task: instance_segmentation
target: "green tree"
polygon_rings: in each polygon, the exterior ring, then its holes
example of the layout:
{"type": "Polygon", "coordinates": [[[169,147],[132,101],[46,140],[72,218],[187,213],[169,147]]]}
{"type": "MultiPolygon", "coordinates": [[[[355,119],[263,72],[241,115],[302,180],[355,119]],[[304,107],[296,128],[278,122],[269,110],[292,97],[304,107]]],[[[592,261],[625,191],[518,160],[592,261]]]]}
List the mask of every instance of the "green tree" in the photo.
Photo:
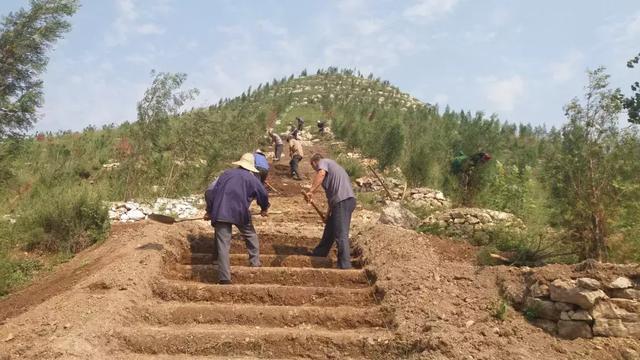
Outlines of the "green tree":
{"type": "Polygon", "coordinates": [[[137,103],[138,124],[141,136],[139,140],[142,142],[150,141],[155,148],[159,147],[160,136],[169,124],[169,120],[171,116],[176,116],[183,105],[188,101],[194,99],[199,92],[197,89],[191,89],[184,91],[178,91],[186,80],[188,75],[181,73],[168,73],[151,71],[151,75],[153,79],[152,85],[146,90],[143,99],[137,103]]]}
{"type": "MultiPolygon", "coordinates": [[[[636,124],[640,124],[640,82],[636,81],[631,85],[631,89],[634,93],[629,97],[624,99],[624,106],[628,113],[629,118],[629,122],[636,124]]],[[[634,68],[640,61],[640,52],[638,55],[631,59],[627,63],[627,67],[634,68]]]]}
{"type": "Polygon", "coordinates": [[[0,139],[20,134],[29,129],[37,120],[37,110],[43,103],[42,81],[39,76],[45,71],[48,60],[46,53],[61,36],[71,28],[67,18],[75,13],[78,7],[78,0],[30,0],[30,9],[21,9],[4,17],[0,26],[0,139]]]}
{"type": "Polygon", "coordinates": [[[549,178],[553,194],[558,203],[556,207],[561,224],[569,229],[582,257],[601,260],[607,258],[608,225],[619,209],[620,189],[616,184],[620,182],[627,162],[635,160],[628,156],[619,156],[623,152],[621,131],[618,125],[618,117],[622,109],[620,89],[609,89],[609,77],[601,67],[593,71],[588,71],[588,84],[585,89],[585,94],[582,104],[576,97],[565,106],[565,112],[569,122],[562,128],[559,148],[552,154],[549,166],[549,178]]]}

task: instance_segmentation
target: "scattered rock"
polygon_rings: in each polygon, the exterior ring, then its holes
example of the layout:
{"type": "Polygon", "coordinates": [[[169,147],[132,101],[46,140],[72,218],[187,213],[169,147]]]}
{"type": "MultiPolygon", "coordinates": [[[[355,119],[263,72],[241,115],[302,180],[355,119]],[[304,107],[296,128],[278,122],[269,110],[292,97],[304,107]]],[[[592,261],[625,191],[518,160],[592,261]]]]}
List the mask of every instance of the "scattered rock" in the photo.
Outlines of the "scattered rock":
{"type": "Polygon", "coordinates": [[[142,220],[146,218],[146,216],[142,211],[138,209],[135,209],[128,212],[127,215],[129,219],[136,221],[142,220]]]}
{"type": "Polygon", "coordinates": [[[592,290],[598,290],[602,288],[602,287],[601,283],[597,280],[590,278],[579,278],[575,281],[577,282],[577,286],[585,289],[592,290]]]}
{"type": "Polygon", "coordinates": [[[634,285],[632,281],[629,278],[625,277],[619,277],[610,283],[608,287],[611,289],[623,289],[632,288],[634,285]]]}
{"type": "Polygon", "coordinates": [[[379,220],[380,223],[385,224],[397,226],[409,229],[414,229],[418,225],[419,221],[418,217],[410,211],[404,208],[397,202],[391,202],[382,209],[382,213],[379,220]]]}
{"type": "Polygon", "coordinates": [[[548,286],[544,284],[534,283],[530,288],[531,296],[538,298],[543,297],[548,297],[549,295],[549,288],[548,286]]]}
{"type": "Polygon", "coordinates": [[[559,279],[557,279],[551,283],[549,287],[551,300],[569,303],[577,305],[584,309],[591,310],[599,299],[608,299],[607,295],[601,290],[588,290],[576,286],[575,282],[559,279]]]}
{"type": "Polygon", "coordinates": [[[610,296],[614,298],[619,298],[633,300],[640,300],[640,290],[629,288],[627,289],[614,289],[610,292],[610,296]]]}
{"type": "Polygon", "coordinates": [[[592,338],[593,336],[592,330],[589,324],[585,322],[581,321],[572,321],[560,320],[558,323],[558,335],[563,338],[572,340],[578,338],[592,338]]]}

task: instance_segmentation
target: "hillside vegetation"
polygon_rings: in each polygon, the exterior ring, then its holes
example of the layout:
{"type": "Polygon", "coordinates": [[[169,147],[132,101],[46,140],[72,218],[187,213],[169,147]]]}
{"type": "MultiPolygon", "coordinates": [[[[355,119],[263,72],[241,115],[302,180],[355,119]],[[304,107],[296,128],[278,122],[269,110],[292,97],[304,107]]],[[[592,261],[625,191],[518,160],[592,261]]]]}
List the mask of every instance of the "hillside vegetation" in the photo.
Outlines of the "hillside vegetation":
{"type": "Polygon", "coordinates": [[[494,116],[439,108],[419,101],[385,81],[350,70],[331,68],[308,75],[306,71],[248,89],[236,98],[223,100],[211,106],[179,113],[182,103],[195,94],[190,91],[178,93],[184,74],[153,74],[155,80],[146,95],[156,91],[165,102],[139,102],[139,121],[74,132],[51,133],[2,141],[0,145],[0,203],[6,216],[0,223],[0,265],[0,294],[16,281],[7,279],[23,279],[31,269],[18,254],[22,250],[73,253],[105,237],[109,225],[103,201],[137,199],[200,193],[214,176],[242,153],[269,144],[264,132],[271,126],[282,132],[300,115],[314,129],[316,120],[328,119],[337,137],[366,155],[378,159],[381,169],[400,168],[410,184],[443,189],[453,200],[471,199],[471,205],[512,212],[524,219],[532,233],[523,242],[539,237],[551,228],[562,235],[558,243],[571,254],[565,261],[592,257],[590,215],[604,211],[607,243],[602,257],[618,261],[639,260],[640,240],[638,233],[638,187],[640,144],[635,130],[600,124],[596,131],[610,130],[599,139],[591,133],[591,120],[580,122],[578,110],[573,127],[561,130],[504,123],[494,116]],[[597,181],[609,181],[612,188],[602,188],[600,200],[591,198],[579,199],[579,194],[570,190],[572,173],[562,173],[562,168],[571,170],[571,166],[594,166],[596,160],[610,176],[597,181]],[[451,161],[458,151],[470,154],[479,151],[489,152],[494,158],[479,171],[471,189],[462,189],[450,170],[451,161]],[[590,209],[598,201],[606,207],[590,209]],[[174,102],[176,94],[183,94],[182,101],[174,102]],[[573,145],[567,142],[571,130],[573,145]]]}

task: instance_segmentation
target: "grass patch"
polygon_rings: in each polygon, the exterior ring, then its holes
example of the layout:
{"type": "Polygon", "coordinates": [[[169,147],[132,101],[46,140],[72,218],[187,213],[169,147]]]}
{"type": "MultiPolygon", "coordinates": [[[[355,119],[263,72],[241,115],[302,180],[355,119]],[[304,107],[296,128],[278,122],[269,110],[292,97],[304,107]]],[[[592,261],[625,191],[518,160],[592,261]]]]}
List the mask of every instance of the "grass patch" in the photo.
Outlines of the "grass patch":
{"type": "Polygon", "coordinates": [[[493,307],[492,314],[493,317],[498,320],[503,321],[507,319],[509,306],[508,302],[504,299],[501,299],[495,303],[493,307]]]}
{"type": "Polygon", "coordinates": [[[22,215],[18,220],[13,228],[13,235],[28,251],[37,250],[48,252],[59,252],[65,254],[73,254],[105,238],[110,228],[107,208],[100,196],[91,192],[89,188],[85,186],[64,189],[56,188],[46,192],[35,191],[29,204],[29,209],[23,209],[22,215]]]}
{"type": "Polygon", "coordinates": [[[5,255],[0,256],[0,297],[5,296],[12,290],[31,279],[34,273],[42,269],[42,263],[36,260],[14,260],[5,255]]]}

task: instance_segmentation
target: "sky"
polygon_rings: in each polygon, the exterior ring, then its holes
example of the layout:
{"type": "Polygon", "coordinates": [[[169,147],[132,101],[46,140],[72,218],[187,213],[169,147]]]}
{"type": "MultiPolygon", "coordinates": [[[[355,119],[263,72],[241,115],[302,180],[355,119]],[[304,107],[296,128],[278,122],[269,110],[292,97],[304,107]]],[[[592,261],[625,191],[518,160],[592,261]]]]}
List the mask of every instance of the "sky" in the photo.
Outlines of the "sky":
{"type": "MultiPolygon", "coordinates": [[[[560,127],[565,121],[562,108],[572,98],[583,94],[587,70],[604,65],[611,76],[611,84],[628,94],[630,84],[640,77],[640,69],[627,69],[626,62],[640,51],[640,0],[537,0],[523,1],[501,0],[304,0],[84,0],[71,21],[73,29],[52,49],[44,81],[45,104],[35,131],[80,130],[90,125],[98,126],[136,120],[136,105],[151,82],[150,70],[187,73],[187,87],[199,88],[200,94],[192,106],[206,106],[222,98],[238,96],[247,88],[276,78],[332,66],[355,69],[385,79],[424,102],[498,115],[503,121],[560,127]]],[[[2,16],[29,4],[26,0],[1,0],[0,12],[2,16]]]]}

